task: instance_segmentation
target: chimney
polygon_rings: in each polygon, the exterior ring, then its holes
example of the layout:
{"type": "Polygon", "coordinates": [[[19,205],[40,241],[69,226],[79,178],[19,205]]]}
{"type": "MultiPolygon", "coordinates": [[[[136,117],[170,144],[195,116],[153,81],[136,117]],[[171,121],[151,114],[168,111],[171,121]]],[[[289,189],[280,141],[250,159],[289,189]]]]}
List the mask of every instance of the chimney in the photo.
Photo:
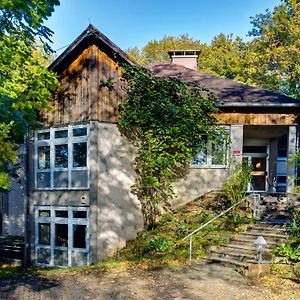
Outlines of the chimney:
{"type": "Polygon", "coordinates": [[[200,50],[172,50],[168,52],[173,64],[181,65],[188,68],[196,70],[197,68],[197,59],[200,53],[200,50]]]}

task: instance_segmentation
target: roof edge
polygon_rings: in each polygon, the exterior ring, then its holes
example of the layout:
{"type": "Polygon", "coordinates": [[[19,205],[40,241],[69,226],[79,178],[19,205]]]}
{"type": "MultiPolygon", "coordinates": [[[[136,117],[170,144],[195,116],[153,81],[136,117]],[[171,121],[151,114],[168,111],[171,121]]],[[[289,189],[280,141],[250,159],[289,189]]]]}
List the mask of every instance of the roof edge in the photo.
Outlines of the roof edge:
{"type": "Polygon", "coordinates": [[[244,102],[240,102],[222,103],[222,100],[221,102],[217,102],[216,105],[218,107],[275,107],[281,108],[279,107],[300,107],[300,100],[299,103],[258,103],[244,102]]]}
{"type": "Polygon", "coordinates": [[[137,64],[132,60],[131,60],[127,54],[94,26],[90,23],[87,28],[68,46],[66,50],[65,50],[52,62],[48,68],[49,69],[56,72],[60,70],[60,67],[69,56],[86,40],[95,38],[95,41],[102,42],[105,46],[109,48],[124,62],[133,65],[137,64]]]}

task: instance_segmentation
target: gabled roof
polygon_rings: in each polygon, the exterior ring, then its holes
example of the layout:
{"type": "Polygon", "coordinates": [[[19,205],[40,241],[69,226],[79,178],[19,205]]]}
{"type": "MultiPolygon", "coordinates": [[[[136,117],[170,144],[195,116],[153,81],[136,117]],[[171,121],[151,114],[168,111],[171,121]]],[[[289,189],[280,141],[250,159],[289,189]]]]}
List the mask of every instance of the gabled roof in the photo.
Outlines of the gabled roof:
{"type": "Polygon", "coordinates": [[[135,64],[124,51],[123,51],[95,27],[90,24],[68,47],[61,55],[59,55],[49,67],[52,71],[59,73],[62,71],[84,51],[88,47],[92,45],[96,45],[101,50],[106,53],[109,57],[118,62],[123,63],[131,64],[135,64]]]}
{"type": "Polygon", "coordinates": [[[226,79],[199,71],[190,69],[182,66],[170,63],[161,63],[152,65],[148,67],[156,76],[165,77],[171,77],[179,79],[185,82],[191,82],[198,83],[206,87],[215,94],[218,100],[217,106],[221,107],[277,107],[300,107],[300,100],[295,99],[267,90],[265,90],[239,83],[230,79],[226,79]]]}

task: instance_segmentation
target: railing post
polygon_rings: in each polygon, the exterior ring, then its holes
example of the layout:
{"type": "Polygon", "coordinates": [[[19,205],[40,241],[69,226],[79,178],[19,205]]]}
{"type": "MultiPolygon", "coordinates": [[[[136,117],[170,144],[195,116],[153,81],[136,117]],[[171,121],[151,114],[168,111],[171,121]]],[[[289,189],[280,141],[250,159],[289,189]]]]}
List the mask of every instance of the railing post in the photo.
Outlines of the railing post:
{"type": "Polygon", "coordinates": [[[189,262],[191,265],[192,259],[192,239],[193,235],[190,236],[189,251],[189,262]]]}

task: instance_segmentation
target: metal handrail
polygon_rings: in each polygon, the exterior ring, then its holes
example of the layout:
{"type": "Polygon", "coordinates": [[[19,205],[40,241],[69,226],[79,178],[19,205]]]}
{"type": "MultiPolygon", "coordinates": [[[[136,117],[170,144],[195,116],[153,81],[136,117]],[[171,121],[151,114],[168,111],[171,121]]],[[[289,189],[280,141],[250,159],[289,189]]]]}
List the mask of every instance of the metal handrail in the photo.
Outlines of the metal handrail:
{"type": "Polygon", "coordinates": [[[198,232],[205,227],[220,217],[224,215],[229,211],[233,209],[233,208],[237,206],[241,203],[245,201],[250,197],[252,196],[256,196],[256,194],[254,193],[250,193],[252,194],[248,195],[244,198],[227,209],[204,224],[183,238],[182,240],[186,240],[186,239],[190,238],[189,249],[189,260],[191,263],[192,257],[192,238],[194,234],[198,232]]]}

